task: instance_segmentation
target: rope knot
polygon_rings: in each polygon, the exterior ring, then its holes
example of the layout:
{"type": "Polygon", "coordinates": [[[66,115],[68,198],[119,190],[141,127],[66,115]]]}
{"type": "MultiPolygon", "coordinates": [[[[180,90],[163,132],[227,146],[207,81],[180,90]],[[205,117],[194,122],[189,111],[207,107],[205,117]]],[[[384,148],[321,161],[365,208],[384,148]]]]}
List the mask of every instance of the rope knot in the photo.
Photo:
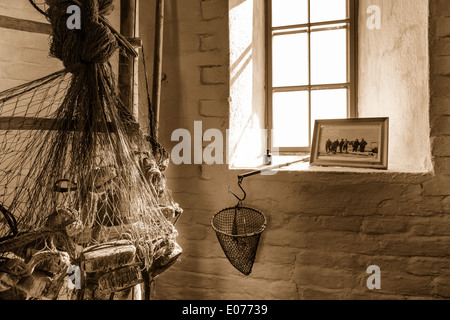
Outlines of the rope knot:
{"type": "Polygon", "coordinates": [[[50,49],[50,54],[62,61],[67,70],[74,72],[90,64],[99,64],[107,62],[118,48],[118,44],[115,37],[107,26],[99,22],[98,15],[108,15],[113,9],[113,0],[80,0],[76,1],[66,0],[45,0],[49,6],[47,14],[52,26],[52,39],[50,49]],[[69,29],[67,22],[72,13],[67,13],[67,9],[74,4],[80,4],[81,20],[81,29],[69,29]]]}

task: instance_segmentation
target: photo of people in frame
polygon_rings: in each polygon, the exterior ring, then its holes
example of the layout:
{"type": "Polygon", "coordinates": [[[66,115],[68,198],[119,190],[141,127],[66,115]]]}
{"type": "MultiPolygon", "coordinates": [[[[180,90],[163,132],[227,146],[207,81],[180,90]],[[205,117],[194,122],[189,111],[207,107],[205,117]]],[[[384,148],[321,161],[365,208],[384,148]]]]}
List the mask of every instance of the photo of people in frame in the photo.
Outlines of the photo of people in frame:
{"type": "Polygon", "coordinates": [[[379,125],[373,124],[374,125],[349,126],[343,125],[339,126],[333,125],[321,125],[320,138],[318,146],[318,159],[332,158],[337,159],[357,161],[359,160],[366,161],[371,159],[376,160],[379,156],[380,134],[379,125]]]}

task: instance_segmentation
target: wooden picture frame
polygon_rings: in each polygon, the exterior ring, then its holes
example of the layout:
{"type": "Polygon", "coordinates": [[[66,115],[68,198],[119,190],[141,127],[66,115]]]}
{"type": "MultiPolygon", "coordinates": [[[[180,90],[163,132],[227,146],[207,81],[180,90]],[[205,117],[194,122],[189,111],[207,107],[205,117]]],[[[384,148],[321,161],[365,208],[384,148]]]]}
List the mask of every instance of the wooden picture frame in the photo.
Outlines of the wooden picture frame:
{"type": "Polygon", "coordinates": [[[316,120],[314,129],[310,161],[310,165],[317,166],[328,166],[347,167],[370,168],[388,170],[389,118],[364,118],[338,119],[316,120]]]}

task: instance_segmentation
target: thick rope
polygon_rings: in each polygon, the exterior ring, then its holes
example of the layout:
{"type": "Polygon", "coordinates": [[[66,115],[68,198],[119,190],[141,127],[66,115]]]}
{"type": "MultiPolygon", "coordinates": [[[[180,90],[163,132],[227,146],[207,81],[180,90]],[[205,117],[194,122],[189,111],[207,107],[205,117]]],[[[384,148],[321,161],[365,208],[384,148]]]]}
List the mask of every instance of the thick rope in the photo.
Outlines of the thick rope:
{"type": "Polygon", "coordinates": [[[113,11],[112,0],[82,0],[83,7],[81,9],[81,29],[71,29],[67,28],[67,20],[69,16],[66,11],[68,7],[74,3],[69,0],[62,0],[60,1],[48,1],[50,6],[47,11],[47,15],[52,25],[52,40],[50,50],[51,55],[61,60],[66,68],[71,72],[75,72],[77,69],[85,67],[89,64],[104,63],[110,59],[118,47],[116,39],[108,27],[99,22],[99,15],[113,11]]]}

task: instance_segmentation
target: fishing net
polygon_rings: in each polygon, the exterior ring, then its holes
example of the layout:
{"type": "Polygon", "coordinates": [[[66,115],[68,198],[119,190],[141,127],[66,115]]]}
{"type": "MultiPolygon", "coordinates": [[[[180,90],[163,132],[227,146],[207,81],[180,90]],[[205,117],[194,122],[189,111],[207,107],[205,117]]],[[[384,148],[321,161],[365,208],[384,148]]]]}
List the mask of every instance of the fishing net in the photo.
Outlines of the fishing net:
{"type": "MultiPolygon", "coordinates": [[[[69,265],[83,266],[89,251],[97,250],[96,258],[103,255],[107,257],[98,273],[96,278],[98,287],[106,289],[130,276],[134,279],[131,283],[140,283],[134,278],[136,262],[140,270],[155,277],[171,265],[181,255],[181,249],[176,242],[177,232],[174,226],[182,211],[166,186],[165,171],[169,163],[169,154],[152,136],[141,131],[116,91],[117,85],[110,59],[116,50],[124,51],[118,37],[109,28],[104,15],[112,11],[112,0],[90,0],[78,1],[82,6],[82,28],[71,30],[66,27],[67,14],[66,9],[73,1],[48,1],[47,15],[53,27],[50,54],[63,62],[65,69],[42,78],[0,93],[0,212],[0,292],[17,287],[29,297],[44,295],[54,299],[69,265]],[[114,278],[105,278],[105,269],[110,273],[116,257],[121,264],[114,278]],[[45,263],[37,264],[35,257],[47,253],[45,263]],[[123,251],[123,241],[127,241],[135,250],[123,251]],[[103,248],[105,244],[112,246],[114,250],[103,248]]],[[[116,291],[124,290],[125,285],[117,285],[116,291]]]]}
{"type": "Polygon", "coordinates": [[[255,209],[243,206],[239,204],[237,206],[221,210],[213,216],[211,223],[220,244],[226,256],[232,265],[238,270],[245,275],[250,275],[255,260],[257,249],[261,234],[264,230],[266,226],[266,218],[261,212],[255,209]]]}

